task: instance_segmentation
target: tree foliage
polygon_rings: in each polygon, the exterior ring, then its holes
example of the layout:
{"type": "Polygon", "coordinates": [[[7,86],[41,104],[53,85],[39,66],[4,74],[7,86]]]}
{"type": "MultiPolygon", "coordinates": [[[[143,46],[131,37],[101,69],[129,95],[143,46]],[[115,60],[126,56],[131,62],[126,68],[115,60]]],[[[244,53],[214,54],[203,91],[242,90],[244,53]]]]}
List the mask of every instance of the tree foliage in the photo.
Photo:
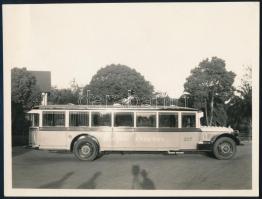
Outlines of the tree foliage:
{"type": "MultiPolygon", "coordinates": [[[[29,128],[30,122],[26,119],[25,112],[30,109],[35,105],[39,103],[41,99],[41,94],[39,89],[36,84],[36,80],[34,76],[24,68],[13,68],[11,71],[11,102],[12,100],[11,106],[12,128],[12,134],[15,135],[27,135],[29,128]]],[[[14,139],[15,136],[11,137],[14,139]]]]}
{"type": "Polygon", "coordinates": [[[109,104],[128,97],[128,90],[132,90],[137,98],[141,99],[144,97],[151,97],[153,93],[154,89],[150,82],[145,80],[143,76],[134,69],[127,66],[118,64],[119,65],[112,64],[100,69],[93,77],[88,85],[84,89],[84,96],[89,95],[88,97],[93,100],[95,100],[91,98],[95,98],[101,101],[102,104],[108,103],[109,104]]]}
{"type": "Polygon", "coordinates": [[[74,104],[78,104],[79,96],[79,91],[74,91],[68,88],[64,89],[58,89],[54,87],[52,87],[48,97],[48,103],[51,104],[66,104],[70,103],[74,104]]]}
{"type": "Polygon", "coordinates": [[[200,62],[198,67],[191,70],[191,74],[184,85],[184,90],[189,93],[189,104],[193,104],[194,107],[199,108],[204,110],[207,125],[224,125],[226,121],[225,116],[224,103],[228,100],[233,96],[234,88],[232,85],[234,81],[235,75],[233,72],[226,70],[225,65],[226,67],[225,61],[221,59],[216,57],[212,57],[211,59],[206,59],[200,62]]]}
{"type": "Polygon", "coordinates": [[[247,132],[251,134],[252,128],[252,70],[251,66],[246,68],[246,72],[244,75],[241,80],[241,84],[240,88],[235,91],[239,94],[233,97],[231,101],[227,104],[228,124],[232,126],[233,128],[238,129],[243,132],[247,132]]]}
{"type": "Polygon", "coordinates": [[[36,84],[36,79],[30,72],[25,69],[27,68],[13,68],[11,72],[11,98],[12,102],[17,104],[21,104],[25,110],[28,110],[36,104],[40,103],[41,98],[41,94],[39,89],[37,85],[36,84]]]}

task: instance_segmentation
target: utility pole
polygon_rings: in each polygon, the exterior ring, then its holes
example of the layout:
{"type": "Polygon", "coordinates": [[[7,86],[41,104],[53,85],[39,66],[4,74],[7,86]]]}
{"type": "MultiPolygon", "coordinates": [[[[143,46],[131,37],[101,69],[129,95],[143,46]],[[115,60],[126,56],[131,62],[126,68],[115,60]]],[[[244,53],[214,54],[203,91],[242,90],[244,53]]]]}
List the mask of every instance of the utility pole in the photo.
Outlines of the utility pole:
{"type": "Polygon", "coordinates": [[[87,105],[89,105],[89,94],[90,90],[87,90],[87,105]]]}
{"type": "Polygon", "coordinates": [[[106,108],[107,106],[107,99],[109,96],[110,95],[106,95],[106,108]]]}
{"type": "Polygon", "coordinates": [[[190,93],[184,91],[183,93],[184,97],[183,96],[184,100],[184,107],[187,107],[187,99],[190,98],[186,96],[190,94],[190,93]]]}
{"type": "Polygon", "coordinates": [[[131,94],[131,90],[128,90],[128,108],[130,104],[129,98],[130,99],[131,94]]]}

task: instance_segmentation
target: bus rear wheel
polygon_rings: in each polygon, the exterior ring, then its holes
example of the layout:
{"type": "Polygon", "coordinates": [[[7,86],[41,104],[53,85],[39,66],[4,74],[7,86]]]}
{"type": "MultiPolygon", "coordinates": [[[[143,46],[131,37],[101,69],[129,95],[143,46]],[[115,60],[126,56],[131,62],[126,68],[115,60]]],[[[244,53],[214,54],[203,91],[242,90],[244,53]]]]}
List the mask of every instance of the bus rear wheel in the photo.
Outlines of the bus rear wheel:
{"type": "Polygon", "coordinates": [[[222,137],[215,141],[213,148],[213,153],[216,158],[221,160],[225,160],[233,158],[236,153],[236,144],[234,140],[228,137],[222,137]]]}
{"type": "Polygon", "coordinates": [[[95,159],[99,153],[99,149],[98,145],[93,139],[89,138],[84,138],[77,140],[74,145],[73,150],[74,155],[80,160],[89,161],[91,161],[95,159]]]}

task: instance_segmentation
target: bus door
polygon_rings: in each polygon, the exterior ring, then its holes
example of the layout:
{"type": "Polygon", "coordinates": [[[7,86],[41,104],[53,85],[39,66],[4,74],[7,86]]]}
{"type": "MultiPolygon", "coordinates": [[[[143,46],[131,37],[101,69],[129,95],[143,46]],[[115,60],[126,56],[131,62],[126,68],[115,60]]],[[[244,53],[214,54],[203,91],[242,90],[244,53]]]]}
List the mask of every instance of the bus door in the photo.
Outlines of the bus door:
{"type": "Polygon", "coordinates": [[[174,113],[160,113],[157,120],[157,112],[136,112],[136,124],[135,135],[136,147],[142,150],[158,150],[160,151],[170,149],[172,146],[174,150],[179,147],[179,133],[175,131],[172,127],[176,126],[177,119],[177,115],[174,113]]]}
{"type": "Polygon", "coordinates": [[[201,130],[200,128],[196,128],[196,114],[194,113],[186,113],[186,112],[181,114],[182,124],[180,139],[180,148],[183,149],[195,149],[197,148],[197,144],[200,139],[201,134],[201,130]]]}
{"type": "Polygon", "coordinates": [[[114,115],[113,126],[114,126],[113,130],[112,139],[112,146],[114,150],[132,150],[132,147],[133,149],[135,145],[134,138],[134,113],[132,112],[115,112],[114,115]]]}
{"type": "Polygon", "coordinates": [[[65,125],[65,112],[63,111],[43,111],[42,118],[42,127],[39,128],[38,137],[38,142],[40,146],[39,145],[40,148],[53,149],[59,148],[60,149],[62,148],[66,148],[67,142],[66,137],[67,139],[67,133],[65,125]]]}
{"type": "Polygon", "coordinates": [[[158,118],[159,122],[159,128],[158,130],[160,135],[163,140],[161,143],[160,147],[167,150],[179,150],[180,148],[180,129],[178,128],[179,126],[179,120],[178,113],[176,112],[159,112],[158,118]]]}
{"type": "Polygon", "coordinates": [[[38,138],[37,138],[39,130],[39,114],[37,113],[30,113],[30,111],[27,115],[27,119],[28,118],[30,122],[29,135],[29,146],[37,146],[38,138]]]}
{"type": "Polygon", "coordinates": [[[90,120],[92,128],[91,127],[90,133],[94,135],[99,141],[99,142],[101,149],[105,149],[110,150],[112,147],[112,113],[107,111],[92,111],[91,114],[91,118],[90,120]]]}

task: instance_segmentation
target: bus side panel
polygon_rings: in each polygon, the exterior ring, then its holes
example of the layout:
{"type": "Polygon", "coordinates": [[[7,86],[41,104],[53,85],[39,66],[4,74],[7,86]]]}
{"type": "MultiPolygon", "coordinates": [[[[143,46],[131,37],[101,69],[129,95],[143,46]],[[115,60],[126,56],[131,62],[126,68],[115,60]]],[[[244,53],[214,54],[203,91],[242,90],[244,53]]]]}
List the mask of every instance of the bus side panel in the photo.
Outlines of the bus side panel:
{"type": "Polygon", "coordinates": [[[140,150],[157,151],[162,151],[175,150],[179,149],[180,133],[178,132],[136,132],[135,135],[135,146],[134,146],[136,150],[140,150]]]}
{"type": "Polygon", "coordinates": [[[180,149],[187,149],[192,150],[190,149],[194,150],[197,149],[197,143],[200,141],[201,137],[201,132],[180,132],[180,149]]]}
{"type": "Polygon", "coordinates": [[[39,148],[42,149],[67,149],[66,139],[67,137],[67,132],[65,131],[51,131],[45,130],[47,131],[39,131],[38,134],[38,140],[39,148]]]}
{"type": "Polygon", "coordinates": [[[125,128],[121,128],[118,127],[114,128],[112,136],[112,150],[132,150],[135,148],[134,133],[134,128],[128,128],[130,127],[125,128]]]}
{"type": "Polygon", "coordinates": [[[86,135],[93,136],[96,140],[97,138],[98,143],[100,147],[100,151],[108,150],[112,148],[112,130],[110,129],[105,130],[99,129],[95,130],[81,131],[68,131],[67,138],[67,147],[69,151],[70,149],[71,144],[73,140],[73,139],[80,135],[86,135]]]}
{"type": "Polygon", "coordinates": [[[92,130],[90,133],[90,135],[94,136],[98,141],[99,142],[100,150],[101,151],[103,151],[107,149],[111,149],[112,145],[112,130],[107,130],[109,131],[102,131],[104,132],[97,131],[93,132],[92,130]]]}

